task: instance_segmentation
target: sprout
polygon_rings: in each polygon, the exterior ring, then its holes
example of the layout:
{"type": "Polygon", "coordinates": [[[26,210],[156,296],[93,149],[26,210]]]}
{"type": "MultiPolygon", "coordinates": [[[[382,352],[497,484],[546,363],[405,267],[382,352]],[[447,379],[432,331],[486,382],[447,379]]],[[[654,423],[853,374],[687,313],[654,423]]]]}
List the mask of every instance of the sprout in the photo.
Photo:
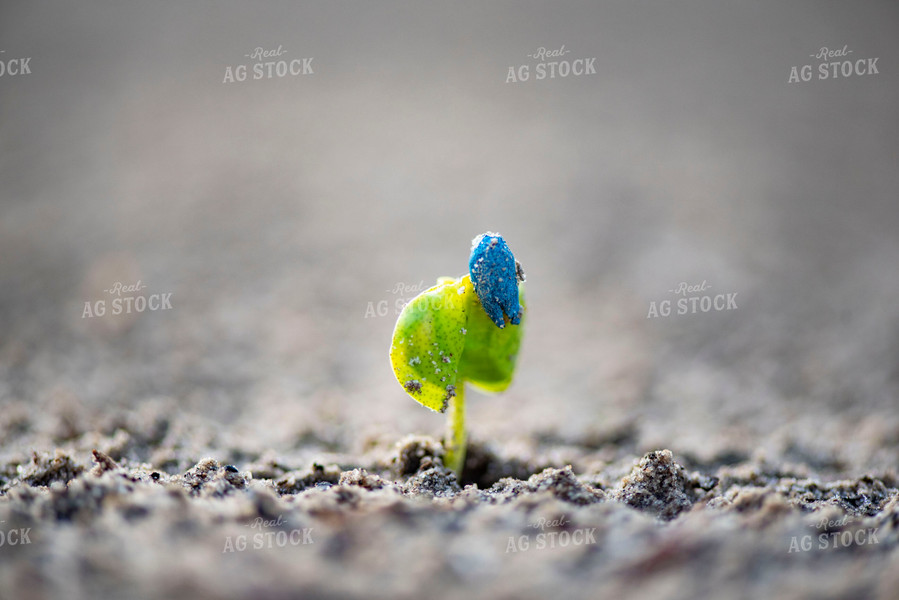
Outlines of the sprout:
{"type": "Polygon", "coordinates": [[[437,284],[421,293],[406,305],[398,318],[393,335],[390,356],[395,376],[406,392],[424,406],[439,412],[448,412],[445,464],[461,478],[466,449],[466,434],[464,424],[464,385],[466,380],[486,392],[501,392],[511,384],[522,335],[521,323],[525,310],[523,291],[524,272],[500,234],[488,232],[474,239],[469,264],[470,274],[457,279],[441,277],[437,284]],[[421,361],[422,356],[435,358],[421,361]]]}

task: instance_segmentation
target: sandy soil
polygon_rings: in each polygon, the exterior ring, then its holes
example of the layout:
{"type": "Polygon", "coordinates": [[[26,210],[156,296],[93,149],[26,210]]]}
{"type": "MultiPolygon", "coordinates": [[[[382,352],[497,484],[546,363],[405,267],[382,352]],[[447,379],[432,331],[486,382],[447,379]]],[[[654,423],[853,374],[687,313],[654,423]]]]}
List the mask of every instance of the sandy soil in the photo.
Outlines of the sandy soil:
{"type": "MultiPolygon", "coordinates": [[[[353,455],[326,451],[314,441],[313,462],[271,453],[240,452],[240,443],[205,447],[195,465],[185,442],[198,434],[170,405],[109,418],[96,430],[85,431],[71,423],[59,423],[56,452],[8,455],[0,475],[0,518],[8,540],[0,549],[0,590],[9,598],[229,598],[352,597],[543,598],[547,597],[728,598],[895,597],[899,532],[899,492],[894,472],[856,478],[824,477],[810,465],[729,456],[702,465],[659,449],[638,459],[628,447],[628,430],[588,442],[549,440],[522,451],[473,442],[461,483],[441,465],[442,446],[429,436],[409,436],[393,444],[371,441],[367,451],[353,455]]],[[[6,412],[3,440],[32,440],[34,422],[23,412],[13,419],[6,412]]]]}

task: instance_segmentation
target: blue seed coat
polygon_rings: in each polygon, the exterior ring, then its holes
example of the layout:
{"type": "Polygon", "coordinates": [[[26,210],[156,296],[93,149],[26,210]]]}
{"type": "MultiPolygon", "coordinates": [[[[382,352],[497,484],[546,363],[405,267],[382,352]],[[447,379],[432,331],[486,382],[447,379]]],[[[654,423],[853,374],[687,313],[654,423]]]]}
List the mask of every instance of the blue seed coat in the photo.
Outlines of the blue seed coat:
{"type": "Polygon", "coordinates": [[[519,303],[519,295],[518,286],[519,278],[523,279],[523,275],[509,247],[499,234],[488,232],[474,239],[469,263],[470,275],[476,293],[484,310],[497,327],[504,328],[505,324],[504,314],[509,318],[511,323],[517,326],[520,322],[522,309],[519,303]]]}

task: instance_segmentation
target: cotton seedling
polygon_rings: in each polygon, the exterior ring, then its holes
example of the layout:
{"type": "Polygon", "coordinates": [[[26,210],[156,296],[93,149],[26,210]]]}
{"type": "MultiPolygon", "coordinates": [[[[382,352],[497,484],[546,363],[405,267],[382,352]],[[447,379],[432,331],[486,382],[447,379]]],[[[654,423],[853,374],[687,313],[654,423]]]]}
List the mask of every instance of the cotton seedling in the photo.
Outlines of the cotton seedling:
{"type": "Polygon", "coordinates": [[[460,477],[465,462],[466,436],[464,417],[464,394],[466,381],[486,392],[501,392],[511,384],[521,341],[525,307],[523,290],[524,272],[501,235],[489,232],[475,238],[472,243],[468,274],[459,278],[441,277],[437,284],[419,294],[404,307],[395,325],[389,357],[396,377],[407,393],[424,406],[448,415],[448,427],[444,443],[445,465],[460,477]]]}

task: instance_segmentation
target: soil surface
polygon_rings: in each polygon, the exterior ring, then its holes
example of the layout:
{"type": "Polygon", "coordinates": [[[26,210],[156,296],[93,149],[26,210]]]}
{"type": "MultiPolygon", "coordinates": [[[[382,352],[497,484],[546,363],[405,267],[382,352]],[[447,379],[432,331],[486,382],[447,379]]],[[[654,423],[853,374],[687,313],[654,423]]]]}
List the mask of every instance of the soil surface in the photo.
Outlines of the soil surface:
{"type": "MultiPolygon", "coordinates": [[[[430,436],[408,436],[391,444],[372,443],[366,452],[353,455],[319,451],[311,462],[272,453],[240,455],[236,447],[209,447],[197,462],[183,446],[189,430],[170,412],[159,406],[132,419],[111,417],[96,431],[60,424],[57,451],[8,454],[0,473],[0,520],[7,539],[0,549],[0,596],[14,598],[228,598],[351,597],[543,598],[553,595],[576,598],[896,597],[899,533],[899,485],[893,472],[850,478],[824,477],[806,464],[775,465],[757,458],[724,458],[714,463],[700,463],[662,449],[636,457],[612,439],[587,447],[549,441],[517,455],[486,443],[472,442],[461,482],[442,465],[443,446],[430,436]],[[559,454],[579,459],[563,465],[559,454]]],[[[2,439],[30,439],[33,422],[23,413],[12,419],[7,411],[2,439]]]]}

